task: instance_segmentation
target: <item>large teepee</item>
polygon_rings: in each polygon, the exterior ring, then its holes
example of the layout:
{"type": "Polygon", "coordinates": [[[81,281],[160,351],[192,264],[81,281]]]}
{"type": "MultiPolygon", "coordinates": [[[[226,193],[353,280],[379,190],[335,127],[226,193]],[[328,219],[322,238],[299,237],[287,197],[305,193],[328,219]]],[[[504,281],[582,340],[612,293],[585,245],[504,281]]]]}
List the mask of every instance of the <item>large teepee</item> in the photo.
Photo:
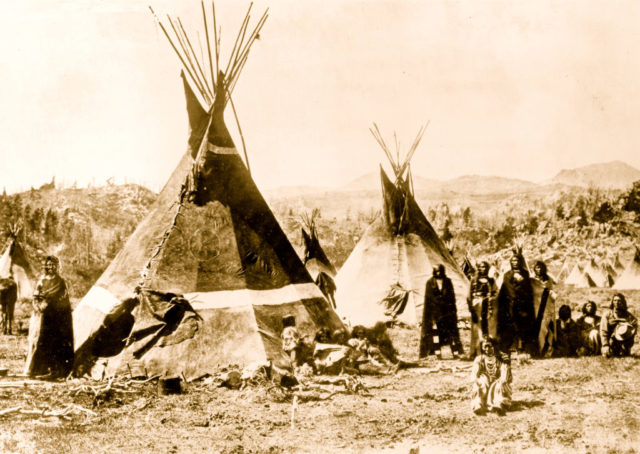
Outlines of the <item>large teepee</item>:
{"type": "Polygon", "coordinates": [[[338,273],[336,279],[336,300],[338,313],[354,324],[371,325],[379,321],[394,319],[414,325],[421,320],[426,280],[432,276],[433,267],[443,263],[447,276],[452,280],[457,298],[458,316],[468,315],[466,300],[469,282],[415,201],[409,167],[410,160],[424,132],[423,127],[403,161],[394,158],[376,127],[371,131],[390,160],[394,172],[395,182],[390,180],[384,170],[380,168],[383,200],[382,212],[367,229],[338,273]]]}
{"type": "Polygon", "coordinates": [[[32,298],[34,274],[24,251],[17,239],[19,233],[16,228],[9,231],[8,242],[0,259],[0,278],[7,278],[12,277],[17,284],[18,298],[19,300],[32,298]]]}
{"type": "Polygon", "coordinates": [[[622,273],[615,282],[612,288],[619,289],[640,289],[640,248],[636,247],[634,257],[622,273]]]}
{"type": "MultiPolygon", "coordinates": [[[[266,19],[265,12],[252,34],[248,30],[248,12],[225,72],[217,71],[219,44],[215,37],[215,59],[210,56],[211,86],[200,72],[203,66],[185,45],[179,53],[184,64],[189,80],[183,75],[191,131],[186,152],[160,194],[156,203],[97,282],[74,311],[75,345],[77,352],[76,373],[84,371],[97,356],[118,353],[114,346],[128,337],[123,351],[107,363],[107,376],[142,366],[148,374],[183,375],[187,378],[198,377],[226,364],[245,364],[258,360],[270,360],[282,367],[287,367],[287,358],[282,350],[280,337],[283,316],[294,315],[300,335],[311,336],[319,329],[342,329],[341,322],[309,275],[256,186],[238,152],[224,121],[224,111],[250,48],[266,19]],[[109,326],[132,300],[140,301],[127,327],[115,329],[109,326]],[[195,86],[200,100],[190,87],[195,86]]],[[[180,43],[189,42],[182,28],[180,43]]]]}

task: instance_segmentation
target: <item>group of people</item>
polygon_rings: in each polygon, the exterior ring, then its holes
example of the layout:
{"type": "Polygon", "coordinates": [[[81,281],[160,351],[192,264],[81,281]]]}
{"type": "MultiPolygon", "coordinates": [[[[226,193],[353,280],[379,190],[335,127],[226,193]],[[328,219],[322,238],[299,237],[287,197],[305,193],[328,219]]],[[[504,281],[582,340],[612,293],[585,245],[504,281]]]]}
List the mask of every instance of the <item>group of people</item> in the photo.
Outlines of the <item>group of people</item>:
{"type": "Polygon", "coordinates": [[[382,374],[395,373],[399,369],[413,366],[417,364],[400,359],[397,351],[393,345],[384,322],[379,322],[371,328],[367,328],[361,325],[354,326],[350,331],[340,329],[334,332],[323,330],[317,333],[314,339],[306,339],[301,336],[296,326],[294,316],[283,317],[283,330],[281,334],[283,351],[288,355],[296,377],[317,373],[324,374],[356,373],[361,374],[382,374]]]}
{"type": "Polygon", "coordinates": [[[573,321],[571,308],[567,305],[562,305],[559,310],[556,325],[556,340],[554,348],[554,356],[584,356],[601,354],[605,357],[620,356],[629,356],[634,342],[637,329],[637,318],[629,311],[625,296],[619,292],[613,296],[607,312],[601,317],[597,312],[597,306],[594,301],[589,301],[582,306],[582,314],[577,320],[573,321]]]}
{"type": "MultiPolygon", "coordinates": [[[[540,355],[537,337],[539,326],[534,305],[534,294],[532,282],[521,255],[515,253],[510,260],[511,269],[505,273],[500,288],[497,287],[496,280],[489,275],[490,268],[487,262],[478,263],[476,272],[471,279],[467,303],[471,315],[472,331],[470,350],[466,358],[472,360],[482,352],[482,340],[490,337],[494,339],[502,352],[509,352],[514,346],[518,352],[525,352],[532,356],[540,355]]],[[[459,335],[455,293],[451,279],[447,276],[443,264],[433,268],[433,275],[426,283],[419,356],[424,357],[434,353],[437,349],[436,341],[441,345],[450,345],[454,357],[464,354],[459,335]]],[[[546,287],[542,294],[545,302],[550,291],[551,281],[548,276],[543,262],[537,262],[535,268],[537,277],[546,287]]]]}
{"type": "MultiPolygon", "coordinates": [[[[534,282],[527,269],[522,255],[515,250],[510,259],[510,269],[504,274],[500,287],[490,273],[488,262],[480,262],[470,280],[470,287],[467,302],[471,317],[471,342],[466,359],[473,360],[473,411],[478,415],[492,410],[500,414],[510,407],[511,385],[510,351],[514,350],[529,357],[539,357],[549,353],[554,356],[601,355],[605,357],[630,355],[637,330],[637,320],[629,311],[625,296],[620,293],[614,294],[608,311],[601,317],[597,314],[597,305],[591,300],[583,306],[581,317],[574,322],[569,305],[561,305],[555,325],[551,319],[550,336],[555,331],[555,341],[550,341],[550,337],[539,340],[547,302],[552,295],[553,280],[549,277],[545,263],[541,261],[535,263],[534,270],[538,294],[534,293],[534,282]]],[[[449,344],[454,358],[463,354],[458,328],[456,298],[451,280],[447,277],[443,264],[433,268],[433,275],[426,283],[419,354],[421,358],[438,352],[440,346],[449,344]]]]}

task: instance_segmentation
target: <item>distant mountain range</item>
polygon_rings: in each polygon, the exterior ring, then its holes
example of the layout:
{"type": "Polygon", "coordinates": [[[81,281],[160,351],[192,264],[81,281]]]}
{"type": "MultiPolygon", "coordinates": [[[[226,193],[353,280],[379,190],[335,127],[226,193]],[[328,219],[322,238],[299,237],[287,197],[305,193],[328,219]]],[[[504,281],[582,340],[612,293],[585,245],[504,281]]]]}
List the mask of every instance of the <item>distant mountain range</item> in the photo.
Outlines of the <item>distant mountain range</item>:
{"type": "MultiPolygon", "coordinates": [[[[417,193],[432,194],[438,193],[476,195],[497,194],[512,194],[543,191],[564,186],[583,187],[593,186],[605,189],[626,189],[635,181],[640,180],[640,170],[620,161],[614,161],[605,163],[594,164],[572,169],[564,169],[552,178],[538,183],[531,181],[495,176],[467,175],[444,181],[426,178],[417,175],[413,177],[414,188],[417,193]]],[[[265,191],[268,195],[276,197],[286,195],[307,195],[315,193],[338,192],[358,192],[379,191],[380,185],[380,175],[378,170],[363,175],[338,188],[325,188],[305,186],[297,187],[283,187],[265,191]]]]}
{"type": "Polygon", "coordinates": [[[620,161],[613,161],[605,163],[594,164],[572,169],[562,169],[550,182],[556,184],[562,184],[572,186],[586,187],[591,186],[603,188],[620,189],[624,189],[628,187],[635,181],[640,180],[640,170],[620,161]]]}

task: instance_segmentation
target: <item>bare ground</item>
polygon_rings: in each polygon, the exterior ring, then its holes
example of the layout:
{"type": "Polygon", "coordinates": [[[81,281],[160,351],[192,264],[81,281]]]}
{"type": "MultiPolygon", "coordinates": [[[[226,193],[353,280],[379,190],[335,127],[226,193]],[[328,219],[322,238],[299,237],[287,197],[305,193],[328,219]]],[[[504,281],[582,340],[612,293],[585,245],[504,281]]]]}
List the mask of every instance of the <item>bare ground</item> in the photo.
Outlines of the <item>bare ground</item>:
{"type": "MultiPolygon", "coordinates": [[[[80,411],[69,413],[68,418],[12,413],[0,416],[0,452],[39,453],[87,452],[94,453],[180,453],[203,452],[241,453],[284,452],[479,452],[486,453],[547,452],[633,453],[640,450],[640,349],[636,345],[631,358],[605,360],[599,357],[547,359],[513,364],[514,386],[514,407],[506,416],[488,415],[479,418],[470,412],[469,363],[454,360],[432,361],[427,368],[403,370],[394,376],[361,377],[372,395],[338,394],[327,400],[299,403],[295,413],[295,427],[291,425],[292,404],[287,395],[261,387],[249,387],[239,391],[198,383],[187,384],[184,395],[157,397],[154,383],[131,386],[127,392],[116,391],[98,399],[77,390],[80,385],[98,385],[80,380],[57,383],[43,382],[17,387],[2,387],[4,383],[23,379],[12,377],[0,379],[0,410],[21,406],[25,409],[61,409],[73,403],[94,411],[95,415],[80,411]],[[433,372],[439,366],[449,370],[433,372]]],[[[26,336],[1,336],[0,341],[0,365],[9,368],[9,374],[20,374],[25,358],[26,336]]],[[[392,334],[397,345],[407,357],[415,356],[418,331],[396,328],[392,334]]],[[[573,307],[590,295],[602,307],[614,291],[597,290],[590,293],[583,291],[569,293],[573,307]]],[[[635,314],[639,314],[640,291],[626,292],[635,314]]]]}

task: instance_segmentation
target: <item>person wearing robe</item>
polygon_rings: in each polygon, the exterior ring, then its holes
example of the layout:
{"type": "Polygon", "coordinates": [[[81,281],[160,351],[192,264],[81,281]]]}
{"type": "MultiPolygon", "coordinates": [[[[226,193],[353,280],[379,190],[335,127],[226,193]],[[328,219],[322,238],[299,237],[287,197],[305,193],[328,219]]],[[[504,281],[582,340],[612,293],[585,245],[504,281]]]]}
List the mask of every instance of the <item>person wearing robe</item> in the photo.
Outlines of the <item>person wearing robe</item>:
{"type": "Polygon", "coordinates": [[[571,319],[571,308],[565,304],[560,307],[558,314],[558,318],[556,321],[556,341],[553,347],[553,356],[558,357],[570,357],[577,356],[577,352],[580,345],[579,331],[577,323],[571,319]]]}
{"type": "Polygon", "coordinates": [[[475,358],[472,368],[472,409],[475,414],[482,415],[488,411],[492,411],[502,415],[510,408],[512,392],[511,386],[512,378],[509,354],[499,352],[497,341],[491,338],[482,340],[482,354],[475,358]]]}
{"type": "Polygon", "coordinates": [[[601,344],[599,328],[601,319],[601,317],[597,315],[597,306],[593,301],[589,301],[582,306],[582,316],[580,316],[576,322],[578,327],[580,338],[580,343],[579,354],[582,356],[599,355],[601,350],[601,344]]]}
{"type": "Polygon", "coordinates": [[[534,272],[535,276],[544,286],[547,290],[552,291],[554,282],[548,274],[546,263],[540,260],[537,260],[534,266],[534,272]]]}
{"type": "Polygon", "coordinates": [[[495,302],[497,294],[497,290],[495,279],[489,276],[489,265],[485,260],[477,266],[476,274],[471,278],[469,295],[467,299],[468,308],[471,315],[471,344],[468,359],[472,360],[482,352],[481,345],[482,339],[489,337],[489,319],[495,316],[495,302]]]}
{"type": "Polygon", "coordinates": [[[440,345],[450,344],[454,357],[459,354],[463,354],[463,349],[460,341],[457,323],[457,312],[454,289],[452,282],[446,275],[444,264],[433,268],[433,275],[426,284],[422,323],[419,357],[423,358],[435,352],[433,339],[434,335],[433,325],[435,324],[440,345]]]}
{"type": "Polygon", "coordinates": [[[602,317],[600,324],[600,333],[602,345],[601,352],[604,357],[619,356],[629,356],[632,348],[637,330],[637,319],[629,312],[626,300],[623,294],[618,293],[613,296],[610,306],[610,310],[602,317]]]}
{"type": "Polygon", "coordinates": [[[29,347],[25,369],[25,374],[31,377],[42,376],[53,379],[65,377],[69,374],[73,365],[74,352],[73,345],[72,311],[65,281],[58,273],[59,261],[56,256],[47,256],[44,265],[44,274],[37,283],[33,296],[33,310],[29,330],[29,347]]]}
{"type": "Polygon", "coordinates": [[[535,325],[535,317],[533,288],[528,271],[524,267],[524,259],[520,254],[514,253],[510,260],[511,269],[505,273],[498,297],[497,332],[500,343],[500,348],[502,352],[508,353],[514,344],[518,352],[524,352],[535,357],[538,353],[535,325]]]}

